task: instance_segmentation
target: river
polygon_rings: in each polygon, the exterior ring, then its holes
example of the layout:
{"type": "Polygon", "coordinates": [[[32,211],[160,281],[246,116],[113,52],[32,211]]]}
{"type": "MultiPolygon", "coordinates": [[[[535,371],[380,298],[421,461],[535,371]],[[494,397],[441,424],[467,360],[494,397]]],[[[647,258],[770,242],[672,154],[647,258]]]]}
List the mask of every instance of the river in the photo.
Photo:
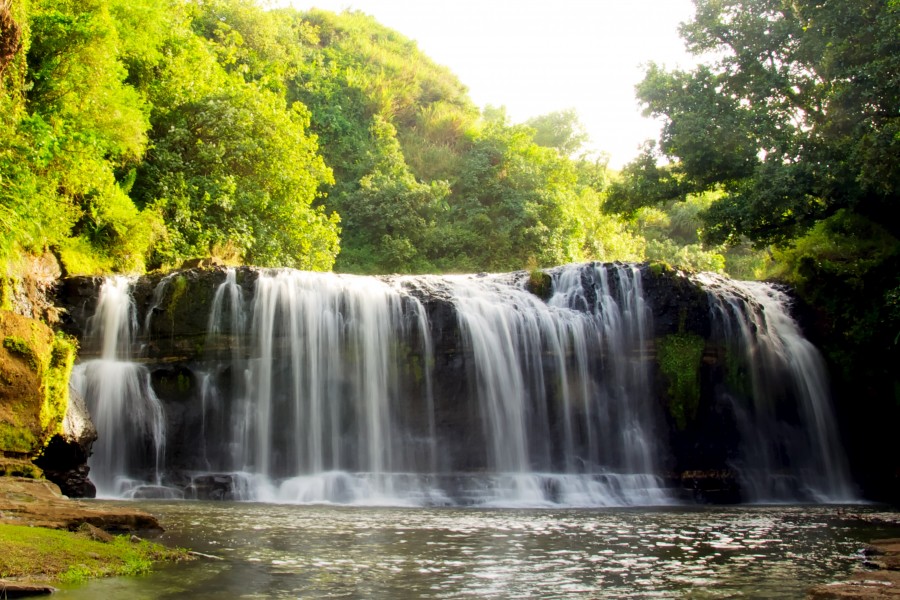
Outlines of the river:
{"type": "Polygon", "coordinates": [[[58,597],[69,599],[262,598],[695,598],[802,598],[809,586],[843,578],[861,565],[860,550],[867,539],[895,535],[896,531],[855,518],[858,513],[878,517],[877,508],[820,506],[633,508],[542,510],[312,506],[222,502],[129,502],[159,516],[167,530],[161,541],[223,558],[161,566],[148,576],[95,581],[62,589],[58,597]]]}

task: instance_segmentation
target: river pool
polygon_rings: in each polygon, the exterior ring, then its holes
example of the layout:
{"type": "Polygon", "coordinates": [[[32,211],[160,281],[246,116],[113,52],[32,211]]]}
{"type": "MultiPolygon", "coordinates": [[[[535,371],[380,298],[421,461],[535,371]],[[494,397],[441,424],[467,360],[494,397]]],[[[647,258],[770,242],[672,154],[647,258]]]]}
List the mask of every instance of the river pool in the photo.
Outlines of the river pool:
{"type": "Polygon", "coordinates": [[[803,598],[807,587],[843,578],[861,566],[860,548],[871,538],[897,536],[897,529],[858,519],[855,515],[895,518],[895,513],[881,515],[873,507],[690,507],[655,509],[592,509],[540,510],[310,506],[247,503],[179,501],[130,503],[158,515],[167,530],[160,540],[222,558],[162,566],[148,576],[95,581],[63,589],[58,598],[154,598],[468,598],[803,598]]]}

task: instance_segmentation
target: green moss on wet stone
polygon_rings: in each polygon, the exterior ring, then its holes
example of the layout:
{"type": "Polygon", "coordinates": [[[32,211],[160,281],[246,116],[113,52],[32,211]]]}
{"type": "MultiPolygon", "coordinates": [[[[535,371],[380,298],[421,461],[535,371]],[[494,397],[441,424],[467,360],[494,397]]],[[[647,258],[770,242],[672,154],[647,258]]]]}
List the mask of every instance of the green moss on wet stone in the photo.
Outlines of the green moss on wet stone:
{"type": "Polygon", "coordinates": [[[553,284],[551,275],[539,269],[535,269],[530,272],[526,285],[527,290],[536,296],[546,301],[551,297],[553,284]]]}
{"type": "Polygon", "coordinates": [[[679,333],[666,336],[657,341],[657,358],[661,372],[665,375],[669,384],[668,391],[669,410],[677,427],[682,430],[686,428],[689,421],[695,417],[700,399],[700,371],[705,343],[703,338],[693,334],[679,333]]]}
{"type": "Polygon", "coordinates": [[[30,430],[26,427],[22,427],[0,421],[0,451],[18,454],[30,454],[38,447],[38,441],[30,430]]]}
{"type": "Polygon", "coordinates": [[[3,346],[12,354],[19,356],[27,361],[33,371],[38,371],[40,365],[33,349],[29,343],[22,338],[15,336],[6,336],[3,341],[3,346]]]}

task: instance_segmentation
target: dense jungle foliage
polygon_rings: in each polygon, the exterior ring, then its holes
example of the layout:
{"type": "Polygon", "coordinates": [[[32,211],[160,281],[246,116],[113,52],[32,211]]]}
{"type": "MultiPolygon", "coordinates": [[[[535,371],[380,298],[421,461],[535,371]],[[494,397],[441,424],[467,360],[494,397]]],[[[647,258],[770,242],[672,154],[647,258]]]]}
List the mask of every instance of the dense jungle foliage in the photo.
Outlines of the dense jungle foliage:
{"type": "Polygon", "coordinates": [[[764,254],[699,242],[700,216],[716,194],[693,194],[686,200],[624,216],[605,210],[612,174],[602,158],[581,152],[586,138],[574,110],[563,110],[519,124],[510,123],[502,108],[477,109],[457,77],[422,54],[413,42],[363,14],[264,9],[251,0],[1,0],[3,50],[0,54],[0,221],[4,229],[0,257],[6,263],[21,253],[53,251],[68,273],[134,272],[177,266],[186,258],[209,256],[261,265],[362,273],[503,270],[552,265],[576,260],[661,259],[686,266],[752,277],[761,274],[764,254]]]}

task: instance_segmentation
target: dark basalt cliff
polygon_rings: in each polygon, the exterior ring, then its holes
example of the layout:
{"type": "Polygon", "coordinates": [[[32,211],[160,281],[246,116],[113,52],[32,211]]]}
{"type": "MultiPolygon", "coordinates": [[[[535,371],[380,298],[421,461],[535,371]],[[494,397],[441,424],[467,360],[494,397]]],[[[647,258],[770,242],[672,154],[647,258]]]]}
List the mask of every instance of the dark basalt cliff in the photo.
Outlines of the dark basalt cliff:
{"type": "MultiPolygon", "coordinates": [[[[717,502],[739,501],[737,477],[733,469],[739,436],[729,406],[720,400],[728,378],[727,349],[712,334],[710,302],[704,287],[681,273],[658,265],[641,265],[644,298],[652,313],[652,329],[645,352],[653,361],[650,384],[664,422],[657,423],[653,434],[668,451],[661,469],[670,486],[682,489],[686,497],[717,502]],[[666,364],[660,359],[660,351],[666,351],[666,364]]],[[[135,347],[140,348],[132,358],[148,367],[154,389],[165,409],[167,432],[165,461],[169,478],[177,483],[179,471],[198,469],[196,441],[204,419],[199,400],[203,374],[211,372],[208,361],[237,347],[247,351],[248,343],[229,332],[213,337],[207,335],[214,293],[227,276],[224,268],[196,269],[139,278],[133,285],[135,347]]],[[[484,428],[477,423],[481,417],[466,375],[467,363],[472,360],[462,338],[452,299],[413,288],[409,293],[420,300],[427,315],[433,348],[434,425],[450,443],[442,448],[450,456],[455,470],[483,470],[485,459],[469,450],[484,447],[484,428]]],[[[81,341],[80,361],[96,357],[100,345],[90,337],[90,320],[96,309],[102,278],[70,278],[63,281],[58,291],[58,304],[63,310],[62,328],[81,341]]],[[[409,339],[403,349],[409,356],[410,386],[421,386],[421,340],[409,339]]],[[[238,267],[235,278],[247,303],[252,299],[259,270],[238,267]]],[[[408,426],[428,430],[426,415],[413,404],[403,416],[408,426]]],[[[559,413],[551,396],[547,417],[550,432],[559,428],[559,413]]],[[[222,491],[210,494],[221,498],[222,491]]]]}

